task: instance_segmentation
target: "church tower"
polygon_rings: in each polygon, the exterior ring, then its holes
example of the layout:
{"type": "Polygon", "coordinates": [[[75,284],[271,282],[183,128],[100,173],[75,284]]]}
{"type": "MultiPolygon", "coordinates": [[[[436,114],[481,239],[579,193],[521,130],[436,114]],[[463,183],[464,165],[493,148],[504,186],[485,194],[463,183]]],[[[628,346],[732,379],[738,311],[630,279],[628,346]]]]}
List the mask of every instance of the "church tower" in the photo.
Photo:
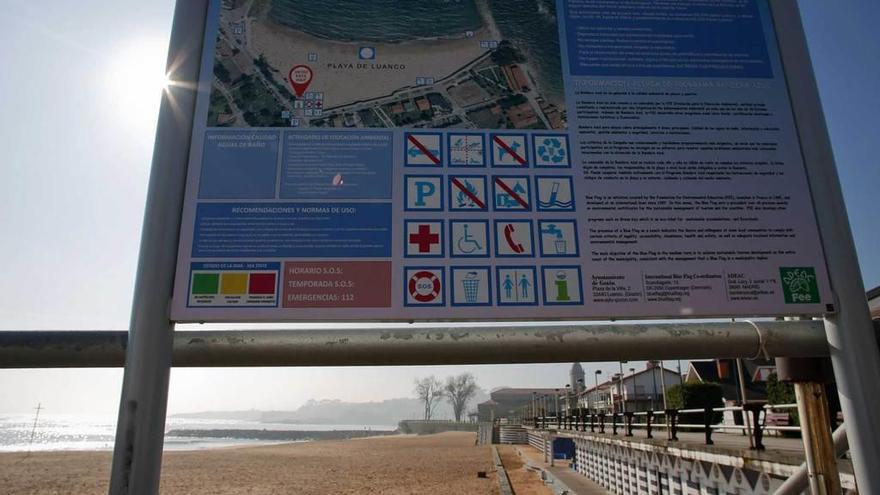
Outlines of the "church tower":
{"type": "Polygon", "coordinates": [[[584,387],[585,379],[585,373],[579,362],[575,362],[572,366],[570,372],[570,386],[572,391],[576,393],[581,392],[584,387]]]}

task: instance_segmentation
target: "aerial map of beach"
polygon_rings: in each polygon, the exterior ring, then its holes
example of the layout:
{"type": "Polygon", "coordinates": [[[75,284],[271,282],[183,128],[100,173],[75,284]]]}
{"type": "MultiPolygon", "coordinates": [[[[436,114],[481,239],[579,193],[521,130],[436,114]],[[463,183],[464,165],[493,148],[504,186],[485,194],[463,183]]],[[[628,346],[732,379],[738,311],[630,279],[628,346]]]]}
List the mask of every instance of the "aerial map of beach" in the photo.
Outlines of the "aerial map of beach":
{"type": "Polygon", "coordinates": [[[332,7],[320,0],[224,0],[220,14],[208,125],[212,127],[394,127],[508,129],[566,129],[566,122],[556,8],[553,0],[414,0],[336,1],[332,7]]]}

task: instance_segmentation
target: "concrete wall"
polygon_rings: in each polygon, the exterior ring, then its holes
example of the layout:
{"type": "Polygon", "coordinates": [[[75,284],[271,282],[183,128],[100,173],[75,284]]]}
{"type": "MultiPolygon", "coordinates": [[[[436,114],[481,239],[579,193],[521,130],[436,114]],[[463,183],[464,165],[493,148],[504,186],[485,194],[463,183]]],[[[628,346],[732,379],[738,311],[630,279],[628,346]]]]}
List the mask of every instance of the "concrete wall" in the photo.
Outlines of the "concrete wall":
{"type": "Polygon", "coordinates": [[[398,427],[402,433],[423,435],[426,434],[433,434],[448,431],[467,431],[478,432],[481,423],[448,421],[440,420],[431,420],[427,421],[421,420],[404,420],[399,422],[398,427]]]}

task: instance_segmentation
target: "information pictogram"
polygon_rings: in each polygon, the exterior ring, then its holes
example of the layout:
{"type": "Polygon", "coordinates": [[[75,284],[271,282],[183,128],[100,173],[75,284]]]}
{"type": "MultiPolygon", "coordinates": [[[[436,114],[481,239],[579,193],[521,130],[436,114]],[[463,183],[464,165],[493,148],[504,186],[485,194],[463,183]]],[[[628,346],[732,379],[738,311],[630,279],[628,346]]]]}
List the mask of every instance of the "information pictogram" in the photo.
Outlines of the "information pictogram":
{"type": "Polygon", "coordinates": [[[583,303],[581,284],[582,284],[580,267],[576,266],[545,266],[541,268],[543,288],[544,304],[549,305],[571,305],[583,303]]]}

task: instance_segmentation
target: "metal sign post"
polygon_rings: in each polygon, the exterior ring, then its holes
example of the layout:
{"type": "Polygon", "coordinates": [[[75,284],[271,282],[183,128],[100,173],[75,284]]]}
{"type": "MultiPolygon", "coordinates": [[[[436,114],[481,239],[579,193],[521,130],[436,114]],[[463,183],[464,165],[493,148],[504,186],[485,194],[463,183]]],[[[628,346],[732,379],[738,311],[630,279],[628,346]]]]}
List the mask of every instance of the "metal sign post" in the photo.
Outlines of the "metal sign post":
{"type": "MultiPolygon", "coordinates": [[[[511,132],[504,120],[477,118],[477,133],[452,130],[431,111],[446,117],[456,96],[443,96],[446,74],[405,74],[390,88],[364,84],[365,69],[406,70],[407,65],[373,61],[386,53],[365,45],[335,61],[325,39],[310,53],[284,50],[292,59],[273,60],[252,44],[248,11],[223,9],[219,0],[178,1],[170,43],[169,74],[174,83],[164,95],[160,111],[135,290],[110,489],[111,495],[158,493],[169,378],[175,339],[173,321],[252,321],[335,320],[378,321],[659,317],[818,315],[831,310],[831,287],[837,296],[826,330],[851,441],[856,478],[864,493],[880,493],[880,472],[869,472],[867,459],[880,458],[880,430],[868,413],[880,409],[880,364],[851,236],[795,0],[770,0],[771,27],[767,1],[740,2],[736,23],[709,27],[696,20],[692,32],[713,33],[693,41],[726,56],[748,55],[750,62],[689,70],[664,67],[604,67],[576,40],[593,27],[585,12],[569,16],[570,3],[558,1],[563,86],[569,101],[556,106],[540,102],[517,61],[528,57],[506,41],[477,39],[473,31],[461,40],[474,59],[461,61],[468,74],[475,63],[506,74],[510,94],[495,103],[524,105],[547,120],[544,131],[511,132]],[[599,145],[569,130],[560,108],[565,107],[572,126],[603,127],[603,118],[579,115],[574,86],[598,92],[600,105],[619,105],[613,83],[641,92],[646,81],[699,95],[698,104],[764,104],[760,122],[782,128],[778,153],[785,180],[748,179],[675,189],[649,181],[639,190],[602,168],[590,169],[602,179],[587,181],[578,167],[589,165],[580,150],[599,145]],[[756,215],[756,230],[791,231],[794,243],[778,239],[742,259],[736,250],[756,247],[746,238],[734,242],[740,220],[708,220],[694,207],[737,213],[739,202],[717,207],[711,203],[741,194],[746,209],[776,211],[775,203],[748,203],[753,192],[780,195],[785,218],[756,215]],[[405,129],[403,116],[376,130],[374,114],[354,115],[363,87],[394,98],[375,102],[392,112],[432,116],[423,133],[405,129]],[[244,220],[268,227],[278,243],[242,230],[229,238],[242,249],[228,253],[223,240],[211,237],[213,220],[235,230],[244,220]],[[314,178],[315,163],[297,161],[317,142],[327,149],[324,159],[343,171],[314,178]],[[299,243],[301,229],[324,232],[360,232],[349,245],[336,237],[299,243]],[[585,222],[620,224],[620,215],[634,231],[585,232],[585,222]],[[677,235],[704,239],[712,249],[677,252],[677,235]],[[587,246],[639,238],[631,253],[615,249],[588,251],[587,246]],[[353,141],[364,152],[349,164],[333,159],[353,141]],[[393,102],[399,91],[415,83],[427,96],[393,102]],[[647,212],[688,210],[680,216],[655,218],[629,212],[631,205],[647,212]],[[589,197],[609,210],[595,218],[587,218],[584,202],[589,197]],[[212,88],[229,107],[210,113],[212,88]],[[250,91],[228,92],[226,82],[243,83],[250,91]],[[474,167],[479,176],[458,174],[454,167],[474,167]],[[693,194],[707,194],[709,203],[695,205],[693,194]],[[325,86],[327,80],[344,81],[348,87],[325,86]],[[823,246],[832,288],[821,263],[823,246]],[[239,175],[260,169],[248,182],[239,175]]],[[[325,334],[258,334],[251,357],[221,343],[197,349],[191,363],[213,351],[246,365],[303,364],[428,364],[446,347],[445,363],[554,361],[579,352],[578,339],[620,358],[635,358],[615,343],[614,329],[601,345],[587,334],[596,328],[542,331],[494,337],[476,329],[471,338],[485,344],[461,351],[469,333],[412,341],[393,332],[340,334],[334,347],[325,334]],[[314,344],[340,354],[308,353],[314,344]],[[550,347],[531,346],[532,339],[546,340],[550,347]]],[[[663,336],[668,355],[641,333],[638,341],[657,358],[697,357],[684,352],[687,335],[663,336]]],[[[710,169],[715,160],[751,161],[755,156],[715,151],[693,156],[681,148],[664,160],[696,160],[710,169]]],[[[755,335],[741,341],[764,353],[774,345],[756,324],[755,335]]],[[[448,58],[450,51],[434,45],[418,50],[416,57],[448,58]]],[[[704,121],[650,120],[644,124],[703,127],[704,121]]],[[[599,156],[631,158],[635,149],[597,152],[599,156]]],[[[614,137],[643,146],[640,138],[619,128],[614,137]]],[[[696,48],[684,44],[676,54],[686,62],[696,48]]],[[[696,149],[715,138],[711,134],[691,138],[696,149]]],[[[727,123],[752,128],[753,119],[727,123]]],[[[661,106],[665,96],[644,103],[661,106]]],[[[670,30],[657,36],[680,37],[670,30]]],[[[273,41],[288,48],[288,38],[273,41]]]]}
{"type": "Polygon", "coordinates": [[[188,0],[177,2],[170,41],[167,73],[171,84],[163,95],[159,114],[134,293],[127,351],[111,476],[110,494],[117,495],[158,493],[171,362],[174,325],[169,318],[172,291],[192,123],[196,98],[195,83],[198,79],[201,51],[208,0],[188,0]]]}
{"type": "Polygon", "coordinates": [[[880,426],[873,415],[880,407],[880,356],[877,352],[877,342],[870,316],[855,247],[821,105],[797,5],[794,0],[780,0],[771,3],[778,34],[778,39],[789,84],[789,90],[819,227],[832,286],[836,297],[836,312],[825,319],[828,342],[842,409],[847,427],[854,470],[861,493],[880,493],[880,471],[870,468],[880,457],[880,426]]]}

